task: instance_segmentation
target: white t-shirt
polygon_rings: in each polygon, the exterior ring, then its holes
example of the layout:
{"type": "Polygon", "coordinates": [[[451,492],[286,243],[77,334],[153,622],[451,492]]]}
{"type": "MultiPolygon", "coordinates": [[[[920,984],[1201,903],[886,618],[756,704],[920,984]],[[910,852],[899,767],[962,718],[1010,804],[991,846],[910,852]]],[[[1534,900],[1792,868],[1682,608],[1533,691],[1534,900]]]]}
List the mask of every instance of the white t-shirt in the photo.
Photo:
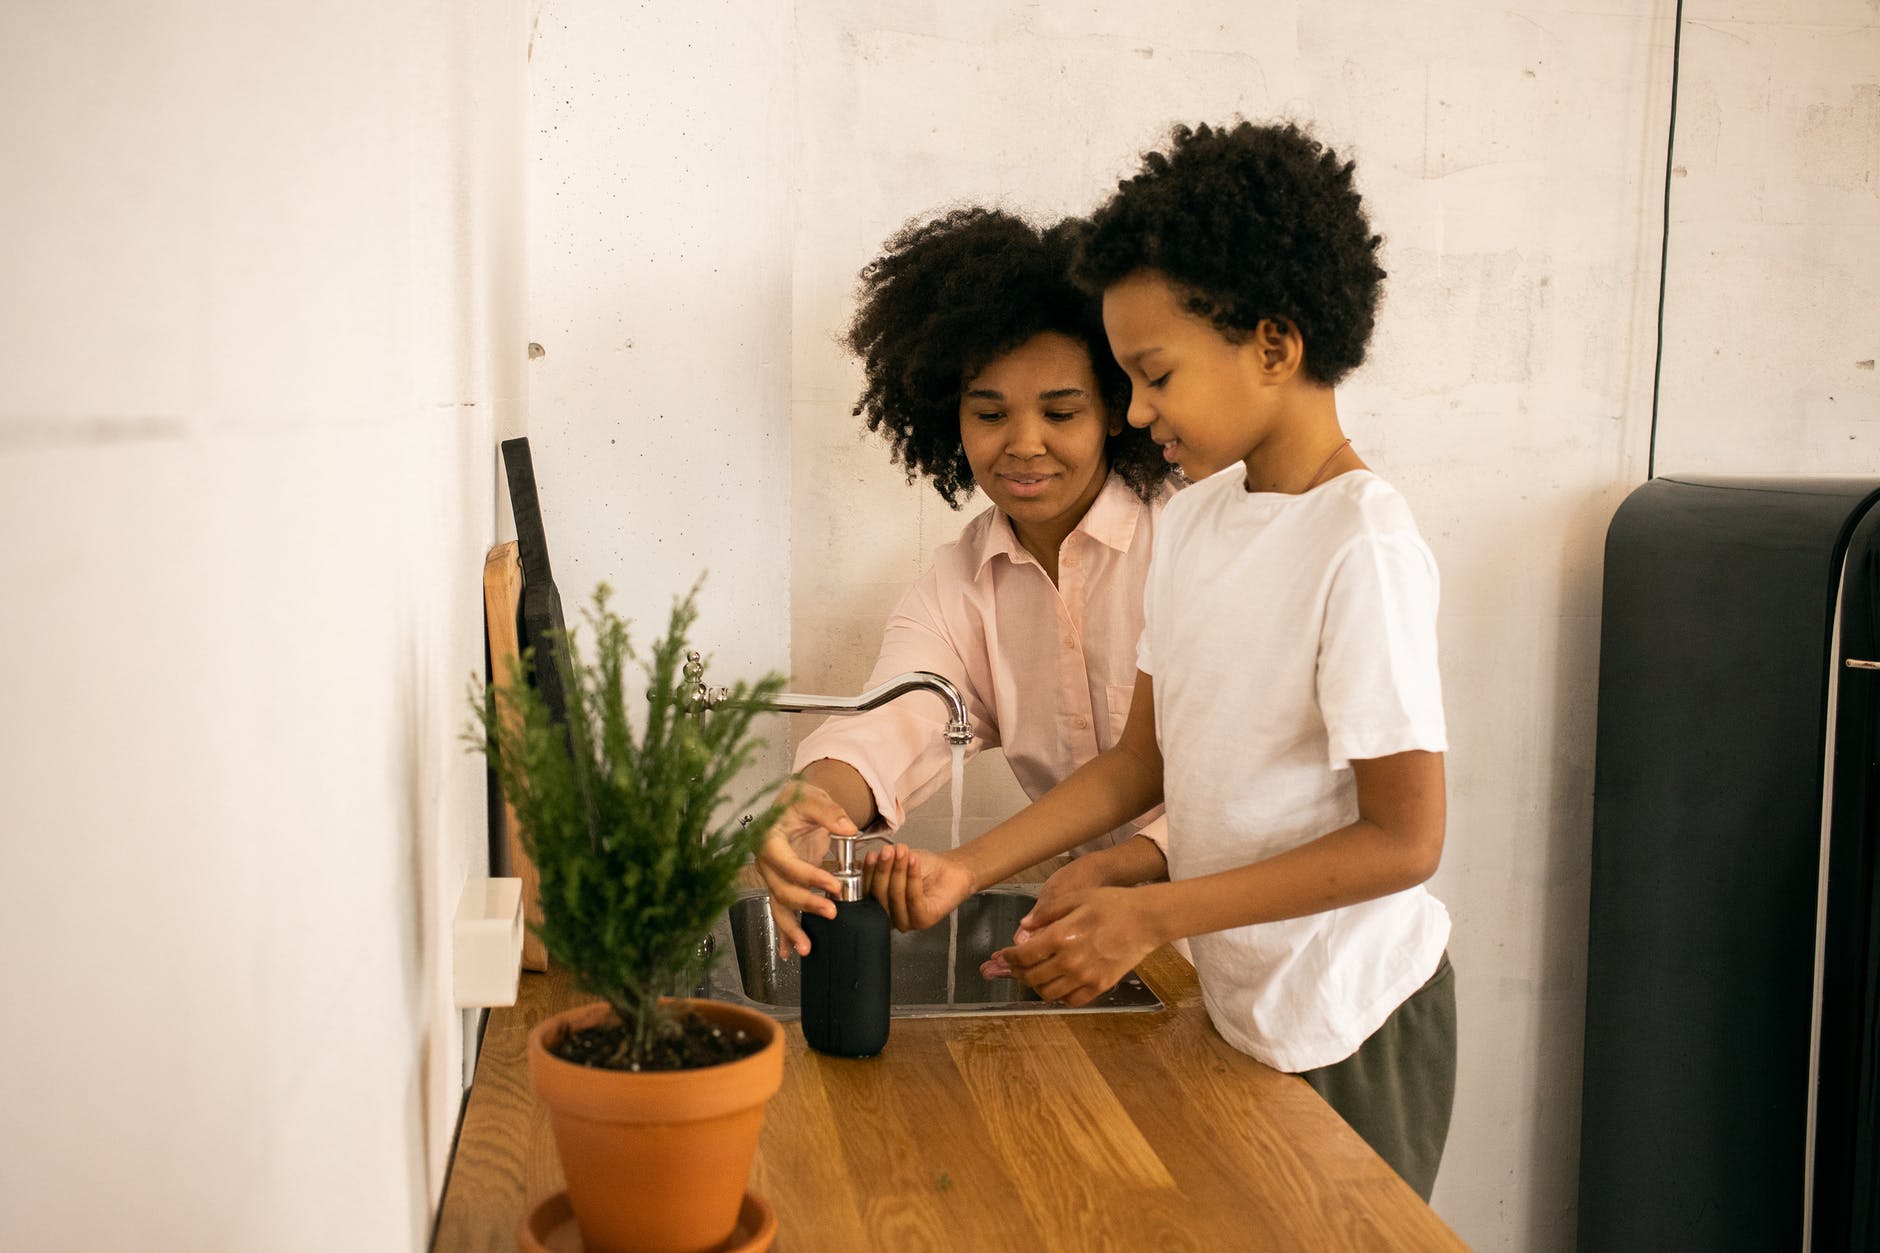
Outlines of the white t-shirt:
{"type": "MultiPolygon", "coordinates": [[[[1178,881],[1232,869],[1279,854],[1356,820],[1358,811],[1349,761],[1446,747],[1435,632],[1439,585],[1436,565],[1400,494],[1368,471],[1347,472],[1302,495],[1246,492],[1243,466],[1236,463],[1176,496],[1155,536],[1137,665],[1153,677],[1158,736],[1163,758],[1170,877],[1178,881]]],[[[1296,1073],[1344,1060],[1435,972],[1448,938],[1449,918],[1444,906],[1421,886],[1333,911],[1192,937],[1192,948],[1205,1005],[1227,1041],[1277,1069],[1296,1073]]]]}

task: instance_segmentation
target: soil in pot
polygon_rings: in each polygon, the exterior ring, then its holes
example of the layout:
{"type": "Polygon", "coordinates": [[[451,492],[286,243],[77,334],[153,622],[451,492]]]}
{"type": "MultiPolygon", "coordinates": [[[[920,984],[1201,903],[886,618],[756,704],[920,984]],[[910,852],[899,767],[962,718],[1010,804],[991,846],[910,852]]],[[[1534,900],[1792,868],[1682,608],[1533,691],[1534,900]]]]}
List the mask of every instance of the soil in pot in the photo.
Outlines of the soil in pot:
{"type": "Polygon", "coordinates": [[[690,1009],[679,1016],[679,1033],[656,1040],[649,1056],[638,1064],[627,1061],[631,1036],[625,1025],[615,1021],[567,1033],[556,1043],[548,1046],[548,1051],[566,1061],[589,1067],[627,1071],[660,1071],[694,1069],[736,1061],[760,1051],[766,1042],[739,1028],[724,1028],[690,1009]]]}

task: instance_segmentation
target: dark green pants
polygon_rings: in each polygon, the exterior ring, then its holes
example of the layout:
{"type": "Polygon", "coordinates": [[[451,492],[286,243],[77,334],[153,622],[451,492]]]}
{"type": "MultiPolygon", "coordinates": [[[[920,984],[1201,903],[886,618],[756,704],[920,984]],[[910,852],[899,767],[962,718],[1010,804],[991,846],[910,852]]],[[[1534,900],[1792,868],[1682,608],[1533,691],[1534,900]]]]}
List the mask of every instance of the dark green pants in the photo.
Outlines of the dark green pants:
{"type": "Polygon", "coordinates": [[[1454,971],[1446,951],[1435,973],[1372,1034],[1350,1058],[1300,1075],[1427,1202],[1431,1196],[1447,1137],[1455,1092],[1457,1033],[1454,971]]]}

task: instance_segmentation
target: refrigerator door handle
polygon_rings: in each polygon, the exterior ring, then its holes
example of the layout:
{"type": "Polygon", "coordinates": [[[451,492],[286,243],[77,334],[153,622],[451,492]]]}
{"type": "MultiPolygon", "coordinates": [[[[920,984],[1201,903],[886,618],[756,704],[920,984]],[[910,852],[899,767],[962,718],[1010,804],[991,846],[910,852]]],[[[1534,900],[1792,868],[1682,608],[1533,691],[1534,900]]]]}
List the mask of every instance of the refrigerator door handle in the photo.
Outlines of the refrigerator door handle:
{"type": "Polygon", "coordinates": [[[1880,671],[1880,661],[1866,660],[1850,658],[1845,660],[1845,667],[1852,669],[1880,671]]]}

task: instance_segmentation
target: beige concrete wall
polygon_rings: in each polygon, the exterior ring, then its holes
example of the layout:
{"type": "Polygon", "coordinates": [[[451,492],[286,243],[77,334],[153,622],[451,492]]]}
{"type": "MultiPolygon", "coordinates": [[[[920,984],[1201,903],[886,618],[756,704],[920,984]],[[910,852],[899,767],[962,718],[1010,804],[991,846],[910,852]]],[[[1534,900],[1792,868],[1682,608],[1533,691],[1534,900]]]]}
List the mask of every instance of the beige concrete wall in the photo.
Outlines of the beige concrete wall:
{"type": "MultiPolygon", "coordinates": [[[[908,487],[849,413],[860,375],[833,339],[851,313],[854,275],[899,224],[956,202],[996,203],[1045,218],[1090,208],[1175,121],[1300,117],[1354,157],[1391,274],[1372,358],[1340,393],[1341,414],[1365,457],[1408,495],[1444,571],[1443,653],[1451,727],[1449,848],[1433,888],[1451,907],[1464,1029],[1456,1120],[1434,1206],[1478,1249],[1540,1250],[1573,1246],[1601,550],[1608,519],[1648,466],[1674,5],[1643,0],[1594,13],[1555,3],[1320,6],[1005,6],[977,3],[884,12],[861,2],[798,6],[802,179],[797,246],[793,592],[796,670],[815,686],[852,689],[865,676],[879,625],[903,585],[979,506],[951,515],[925,486],[908,487]]],[[[1670,472],[1880,474],[1874,307],[1880,307],[1880,23],[1870,2],[1686,6],[1657,468],[1670,472]]],[[[981,830],[1024,799],[995,760],[970,772],[965,830],[981,830]]],[[[948,816],[938,800],[908,824],[915,842],[943,846],[948,816]]]]}
{"type": "Polygon", "coordinates": [[[1880,12],[1862,0],[1730,4],[1693,0],[1688,5],[1670,214],[1666,329],[1657,460],[1658,473],[1880,476],[1880,150],[1880,12]]]}
{"type": "MultiPolygon", "coordinates": [[[[694,640],[709,659],[708,678],[715,686],[789,667],[789,412],[793,113],[789,8],[761,0],[631,6],[589,1],[537,0],[530,7],[529,199],[531,220],[528,326],[539,353],[530,361],[531,440],[556,576],[571,622],[598,582],[607,582],[641,642],[664,630],[672,599],[706,574],[694,640]]],[[[787,720],[777,715],[762,730],[774,743],[747,779],[752,788],[787,772],[787,720]]]]}

